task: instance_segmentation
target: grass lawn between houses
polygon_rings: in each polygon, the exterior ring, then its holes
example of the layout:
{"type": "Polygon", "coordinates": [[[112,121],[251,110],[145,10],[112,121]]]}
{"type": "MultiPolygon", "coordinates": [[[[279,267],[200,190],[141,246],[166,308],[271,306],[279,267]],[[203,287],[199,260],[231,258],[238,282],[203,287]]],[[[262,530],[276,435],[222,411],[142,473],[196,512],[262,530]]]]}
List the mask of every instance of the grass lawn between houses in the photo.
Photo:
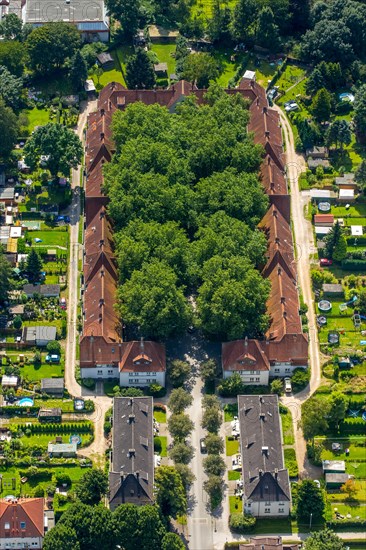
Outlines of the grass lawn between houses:
{"type": "Polygon", "coordinates": [[[167,457],[167,436],[154,436],[156,437],[160,440],[161,444],[161,452],[159,453],[161,457],[167,457]]]}
{"type": "Polygon", "coordinates": [[[154,417],[156,421],[160,424],[161,423],[166,423],[166,412],[162,410],[154,408],[154,417]]]}
{"type": "Polygon", "coordinates": [[[231,481],[239,480],[241,476],[241,472],[232,470],[229,470],[228,473],[228,480],[231,481]]]}
{"type": "Polygon", "coordinates": [[[226,456],[231,456],[237,454],[239,451],[239,441],[237,440],[230,440],[227,436],[226,439],[226,456]]]}
{"type": "Polygon", "coordinates": [[[230,510],[230,514],[237,513],[242,513],[243,507],[243,505],[242,498],[237,496],[229,496],[229,502],[230,510]]]}
{"type": "Polygon", "coordinates": [[[50,113],[48,109],[34,107],[33,109],[25,109],[20,113],[26,116],[28,120],[28,124],[26,127],[29,133],[33,131],[36,126],[42,126],[47,124],[50,120],[50,113]]]}
{"type": "Polygon", "coordinates": [[[286,445],[293,445],[295,441],[294,439],[294,435],[292,419],[290,412],[286,412],[288,413],[281,413],[282,430],[283,434],[283,444],[286,445]]]}

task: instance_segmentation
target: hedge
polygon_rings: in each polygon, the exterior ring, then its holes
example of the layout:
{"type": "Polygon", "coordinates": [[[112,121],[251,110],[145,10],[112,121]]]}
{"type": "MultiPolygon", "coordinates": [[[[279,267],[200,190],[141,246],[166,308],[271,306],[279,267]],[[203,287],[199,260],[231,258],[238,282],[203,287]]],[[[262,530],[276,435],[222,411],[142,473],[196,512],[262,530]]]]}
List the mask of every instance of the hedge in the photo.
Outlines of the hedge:
{"type": "Polygon", "coordinates": [[[366,260],[345,260],[341,262],[342,269],[343,269],[347,271],[362,271],[366,270],[366,260]]]}
{"type": "Polygon", "coordinates": [[[41,408],[38,406],[23,407],[9,406],[2,406],[4,407],[0,407],[0,414],[6,415],[9,416],[36,416],[41,408]]]}
{"type": "Polygon", "coordinates": [[[25,427],[24,425],[17,425],[17,430],[25,431],[25,429],[30,431],[33,434],[39,434],[43,433],[47,434],[78,433],[93,433],[92,423],[88,422],[89,423],[83,422],[84,423],[72,424],[68,423],[54,424],[49,423],[47,424],[30,424],[25,427]]]}
{"type": "Polygon", "coordinates": [[[358,520],[354,519],[350,519],[336,520],[327,521],[327,526],[332,529],[336,529],[340,527],[344,527],[348,529],[350,527],[361,527],[365,526],[366,528],[366,519],[359,518],[358,520]]]}
{"type": "Polygon", "coordinates": [[[251,516],[247,516],[242,514],[236,513],[230,515],[229,524],[230,529],[234,532],[240,533],[244,533],[252,530],[256,523],[256,518],[251,516]]]}
{"type": "Polygon", "coordinates": [[[347,418],[343,421],[340,424],[340,433],[343,434],[349,435],[356,434],[364,434],[365,430],[365,421],[361,418],[363,417],[357,417],[355,418],[347,418]]]}

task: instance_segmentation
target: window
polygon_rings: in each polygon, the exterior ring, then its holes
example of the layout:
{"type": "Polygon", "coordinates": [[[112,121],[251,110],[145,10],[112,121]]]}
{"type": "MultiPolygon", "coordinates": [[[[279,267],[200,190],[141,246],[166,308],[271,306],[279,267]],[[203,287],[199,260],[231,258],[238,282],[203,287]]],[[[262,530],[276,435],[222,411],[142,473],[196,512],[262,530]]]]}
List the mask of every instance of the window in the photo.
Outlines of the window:
{"type": "Polygon", "coordinates": [[[289,368],[285,368],[285,372],[287,373],[291,372],[291,369],[289,368]]]}
{"type": "Polygon", "coordinates": [[[279,368],[275,368],[274,371],[274,372],[278,372],[276,373],[280,372],[280,369],[279,368]]]}
{"type": "Polygon", "coordinates": [[[270,500],[269,502],[268,500],[266,503],[265,501],[265,506],[270,506],[271,504],[270,500]]]}
{"type": "Polygon", "coordinates": [[[248,508],[251,507],[251,503],[247,503],[247,506],[248,508]]]}
{"type": "Polygon", "coordinates": [[[248,380],[253,381],[254,381],[254,378],[252,377],[248,380]]]}
{"type": "Polygon", "coordinates": [[[108,372],[108,374],[113,374],[113,369],[109,369],[108,372]]]}
{"type": "Polygon", "coordinates": [[[98,372],[97,373],[98,375],[102,375],[103,371],[100,369],[96,371],[98,372]]]}
{"type": "Polygon", "coordinates": [[[26,522],[22,521],[21,523],[20,521],[20,527],[21,529],[25,529],[26,527],[26,522]]]}
{"type": "Polygon", "coordinates": [[[4,525],[5,530],[6,529],[10,529],[10,523],[6,522],[4,525]]]}
{"type": "Polygon", "coordinates": [[[284,502],[280,502],[277,504],[281,507],[284,506],[284,502]]]}
{"type": "Polygon", "coordinates": [[[134,379],[134,382],[137,383],[139,382],[139,379],[134,379]]]}
{"type": "Polygon", "coordinates": [[[270,508],[265,508],[264,513],[270,513],[270,508]]]}
{"type": "Polygon", "coordinates": [[[277,511],[280,513],[284,513],[284,509],[281,508],[277,511]]]}
{"type": "Polygon", "coordinates": [[[257,382],[260,381],[260,377],[256,377],[256,379],[255,379],[257,382]]]}
{"type": "Polygon", "coordinates": [[[111,348],[111,353],[115,353],[115,348],[113,348],[115,347],[111,348]]]}
{"type": "Polygon", "coordinates": [[[133,384],[133,379],[130,379],[128,380],[129,384],[133,384]]]}

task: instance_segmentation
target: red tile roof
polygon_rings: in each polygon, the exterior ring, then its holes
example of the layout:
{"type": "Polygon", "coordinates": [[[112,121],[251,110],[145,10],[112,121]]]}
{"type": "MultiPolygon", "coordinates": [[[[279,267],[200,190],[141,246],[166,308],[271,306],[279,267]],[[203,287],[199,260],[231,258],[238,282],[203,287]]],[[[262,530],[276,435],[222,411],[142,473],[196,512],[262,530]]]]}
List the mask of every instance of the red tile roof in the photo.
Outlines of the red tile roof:
{"type": "Polygon", "coordinates": [[[290,361],[293,366],[303,366],[308,364],[308,337],[299,331],[294,333],[290,332],[284,335],[280,339],[272,340],[265,344],[263,346],[271,364],[278,362],[290,361]]]}
{"type": "Polygon", "coordinates": [[[274,162],[269,154],[266,154],[261,166],[260,172],[261,180],[267,194],[272,195],[278,194],[283,195],[287,195],[287,185],[284,173],[282,169],[278,165],[278,163],[274,162]]]}
{"type": "Polygon", "coordinates": [[[314,224],[318,224],[320,223],[325,224],[323,223],[328,223],[331,225],[333,225],[334,221],[334,215],[330,214],[317,214],[315,215],[314,216],[314,224]]]}
{"type": "Polygon", "coordinates": [[[134,341],[125,343],[122,358],[119,367],[120,371],[135,372],[165,372],[166,368],[165,349],[165,345],[150,341],[134,341]]]}
{"type": "Polygon", "coordinates": [[[224,371],[254,371],[252,370],[268,371],[270,367],[269,361],[257,340],[249,339],[238,340],[222,344],[222,363],[224,371]]]}
{"type": "Polygon", "coordinates": [[[80,341],[80,368],[93,368],[99,365],[109,365],[117,367],[122,357],[122,342],[112,342],[103,336],[92,336],[91,334],[87,335],[84,334],[80,341]]]}
{"type": "Polygon", "coordinates": [[[10,538],[36,538],[44,536],[44,498],[30,498],[26,499],[20,499],[12,501],[0,500],[0,532],[3,539],[10,538]],[[25,523],[25,528],[21,529],[21,523],[25,523]],[[7,525],[9,525],[9,529],[6,529],[7,525]]]}
{"type": "MultiPolygon", "coordinates": [[[[258,227],[264,231],[267,237],[268,243],[268,250],[267,254],[268,260],[267,266],[271,261],[276,253],[276,252],[280,252],[282,256],[285,260],[289,267],[293,270],[294,255],[293,248],[293,243],[291,229],[289,224],[278,209],[272,204],[269,209],[259,224],[258,227]]],[[[266,268],[263,273],[266,274],[266,268]]]]}

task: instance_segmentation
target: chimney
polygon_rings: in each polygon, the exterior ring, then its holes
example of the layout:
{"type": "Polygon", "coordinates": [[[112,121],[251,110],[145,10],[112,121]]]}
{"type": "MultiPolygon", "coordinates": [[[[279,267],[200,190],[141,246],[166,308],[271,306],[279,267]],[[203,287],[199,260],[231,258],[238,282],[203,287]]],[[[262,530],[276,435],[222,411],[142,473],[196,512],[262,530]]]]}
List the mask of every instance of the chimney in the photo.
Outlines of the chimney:
{"type": "Polygon", "coordinates": [[[278,275],[281,275],[282,273],[282,268],[280,267],[278,267],[278,275]]]}
{"type": "Polygon", "coordinates": [[[102,317],[103,319],[102,313],[99,313],[99,322],[102,322],[102,317]]]}
{"type": "Polygon", "coordinates": [[[144,339],[145,338],[141,337],[140,342],[140,349],[143,353],[144,349],[144,339]]]}
{"type": "Polygon", "coordinates": [[[104,239],[100,239],[99,246],[100,244],[100,247],[104,246],[104,239]]]}
{"type": "Polygon", "coordinates": [[[271,182],[270,186],[271,190],[274,190],[275,188],[275,186],[273,182],[271,182]]]}
{"type": "Polygon", "coordinates": [[[256,105],[259,106],[259,98],[257,97],[256,101],[256,105]]]}
{"type": "Polygon", "coordinates": [[[263,472],[263,470],[261,469],[259,469],[259,476],[261,479],[263,472]]]}
{"type": "Polygon", "coordinates": [[[265,105],[263,108],[263,114],[266,114],[267,112],[267,108],[265,105]]]}
{"type": "Polygon", "coordinates": [[[101,141],[103,141],[105,136],[104,132],[102,132],[101,131],[100,136],[101,141]]]}
{"type": "Polygon", "coordinates": [[[103,306],[104,304],[104,298],[100,298],[99,303],[100,306],[103,306]]]}
{"type": "Polygon", "coordinates": [[[250,81],[250,85],[253,89],[255,84],[254,80],[252,80],[250,81]]]}
{"type": "Polygon", "coordinates": [[[277,218],[278,213],[276,209],[274,209],[273,212],[273,216],[277,218]]]}
{"type": "Polygon", "coordinates": [[[283,313],[283,318],[286,319],[287,317],[287,313],[285,310],[283,313]]]}
{"type": "Polygon", "coordinates": [[[100,113],[101,116],[103,117],[105,115],[105,111],[104,108],[101,108],[100,113]]]}
{"type": "Polygon", "coordinates": [[[278,470],[276,467],[274,475],[276,481],[277,481],[278,475],[278,470]]]}
{"type": "Polygon", "coordinates": [[[247,350],[248,344],[248,337],[246,336],[244,340],[244,345],[247,350]]]}
{"type": "Polygon", "coordinates": [[[285,296],[281,296],[281,300],[280,298],[281,304],[283,304],[285,303],[285,296]]]}
{"type": "Polygon", "coordinates": [[[276,237],[275,240],[275,244],[278,244],[276,245],[280,244],[280,240],[279,237],[276,237]]]}
{"type": "Polygon", "coordinates": [[[104,269],[101,269],[100,273],[101,277],[104,277],[104,269]]]}
{"type": "Polygon", "coordinates": [[[267,129],[265,132],[265,137],[268,138],[270,137],[270,133],[267,129]]]}

